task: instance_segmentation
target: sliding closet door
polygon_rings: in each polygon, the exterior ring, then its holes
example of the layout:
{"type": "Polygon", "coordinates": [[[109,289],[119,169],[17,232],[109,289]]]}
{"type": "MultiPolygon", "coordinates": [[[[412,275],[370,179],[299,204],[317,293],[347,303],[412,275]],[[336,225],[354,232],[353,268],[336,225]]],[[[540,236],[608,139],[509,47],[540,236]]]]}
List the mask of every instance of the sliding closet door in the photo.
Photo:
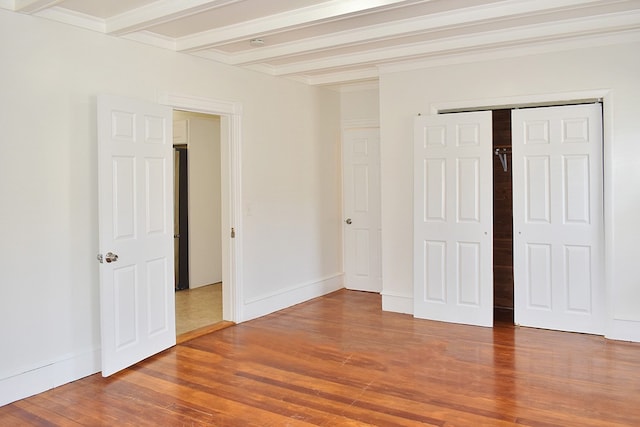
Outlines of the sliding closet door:
{"type": "Polygon", "coordinates": [[[512,114],[513,148],[514,232],[514,273],[515,323],[520,325],[568,331],[602,334],[604,325],[603,242],[602,119],[600,104],[554,107],[514,110],[512,114]]]}
{"type": "Polygon", "coordinates": [[[414,316],[435,320],[484,326],[493,326],[493,278],[492,261],[493,257],[492,228],[492,112],[480,112],[418,117],[415,122],[414,171],[414,316]]]}

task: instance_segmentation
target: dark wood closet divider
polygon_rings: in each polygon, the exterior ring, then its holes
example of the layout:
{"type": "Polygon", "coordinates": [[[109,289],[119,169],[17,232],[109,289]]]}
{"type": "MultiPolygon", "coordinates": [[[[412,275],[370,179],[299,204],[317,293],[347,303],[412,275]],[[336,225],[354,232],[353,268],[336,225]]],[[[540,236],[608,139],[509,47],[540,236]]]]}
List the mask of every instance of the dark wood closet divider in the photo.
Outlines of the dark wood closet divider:
{"type": "Polygon", "coordinates": [[[507,170],[505,171],[502,163],[497,155],[493,154],[493,185],[494,247],[494,307],[500,309],[508,309],[513,310],[514,305],[513,292],[513,210],[512,177],[511,134],[511,109],[493,110],[493,153],[495,153],[496,148],[509,148],[507,155],[507,170]]]}

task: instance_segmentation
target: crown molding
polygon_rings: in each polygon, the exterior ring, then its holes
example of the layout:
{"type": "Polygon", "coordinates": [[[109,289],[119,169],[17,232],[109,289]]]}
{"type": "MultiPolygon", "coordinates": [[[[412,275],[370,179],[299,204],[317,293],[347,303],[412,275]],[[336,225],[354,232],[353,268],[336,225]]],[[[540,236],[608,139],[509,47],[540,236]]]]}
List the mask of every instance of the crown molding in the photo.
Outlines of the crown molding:
{"type": "Polygon", "coordinates": [[[338,72],[320,74],[316,76],[307,76],[306,80],[308,85],[330,85],[347,81],[350,82],[355,82],[377,80],[379,74],[377,68],[373,67],[364,67],[360,69],[344,71],[336,71],[338,72]]]}
{"type": "Polygon", "coordinates": [[[164,37],[157,34],[146,31],[140,31],[136,32],[123,35],[121,38],[161,48],[170,50],[175,51],[176,44],[174,39],[169,37],[164,37]]]}
{"type": "Polygon", "coordinates": [[[164,23],[172,20],[190,16],[206,10],[214,9],[236,3],[242,0],[155,0],[157,1],[108,19],[106,23],[106,32],[115,35],[120,35],[143,30],[152,26],[164,23]]]}
{"type": "Polygon", "coordinates": [[[36,16],[48,19],[94,31],[104,33],[105,31],[106,25],[104,20],[87,15],[82,13],[76,12],[56,6],[51,8],[41,10],[35,14],[36,16]]]}
{"type": "Polygon", "coordinates": [[[33,14],[41,10],[52,7],[62,2],[64,0],[14,0],[13,9],[14,11],[27,14],[33,14]]]}

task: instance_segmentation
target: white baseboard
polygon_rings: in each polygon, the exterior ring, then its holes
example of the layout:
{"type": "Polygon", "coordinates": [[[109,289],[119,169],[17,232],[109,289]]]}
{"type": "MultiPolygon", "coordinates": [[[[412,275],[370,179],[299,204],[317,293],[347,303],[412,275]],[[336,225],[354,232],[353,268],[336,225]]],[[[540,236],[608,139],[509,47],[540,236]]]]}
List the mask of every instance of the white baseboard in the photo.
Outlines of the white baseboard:
{"type": "Polygon", "coordinates": [[[635,342],[640,342],[640,322],[636,321],[626,320],[614,319],[610,322],[604,337],[610,339],[635,342]]]}
{"type": "Polygon", "coordinates": [[[241,321],[246,321],[260,317],[274,312],[344,288],[343,281],[343,272],[335,275],[312,282],[293,287],[245,302],[242,312],[242,317],[241,321]]]}
{"type": "Polygon", "coordinates": [[[381,293],[382,297],[382,310],[385,311],[414,315],[413,306],[413,295],[405,295],[389,293],[384,291],[381,293]]]}
{"type": "Polygon", "coordinates": [[[55,361],[46,364],[40,367],[2,379],[0,379],[0,406],[43,392],[62,385],[99,372],[101,369],[101,361],[100,349],[80,354],[74,355],[55,361]]]}

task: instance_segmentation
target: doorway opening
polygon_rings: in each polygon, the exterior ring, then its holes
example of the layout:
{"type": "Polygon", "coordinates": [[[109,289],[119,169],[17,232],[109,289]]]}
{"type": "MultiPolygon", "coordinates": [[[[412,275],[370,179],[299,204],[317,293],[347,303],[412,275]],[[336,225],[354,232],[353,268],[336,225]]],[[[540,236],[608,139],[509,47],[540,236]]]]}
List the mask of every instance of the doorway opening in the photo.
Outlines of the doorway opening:
{"type": "Polygon", "coordinates": [[[221,116],[174,110],[173,117],[174,124],[175,176],[175,229],[174,240],[175,244],[176,288],[175,308],[176,318],[176,332],[178,336],[198,330],[207,329],[223,320],[222,273],[222,211],[221,148],[221,116]]]}

